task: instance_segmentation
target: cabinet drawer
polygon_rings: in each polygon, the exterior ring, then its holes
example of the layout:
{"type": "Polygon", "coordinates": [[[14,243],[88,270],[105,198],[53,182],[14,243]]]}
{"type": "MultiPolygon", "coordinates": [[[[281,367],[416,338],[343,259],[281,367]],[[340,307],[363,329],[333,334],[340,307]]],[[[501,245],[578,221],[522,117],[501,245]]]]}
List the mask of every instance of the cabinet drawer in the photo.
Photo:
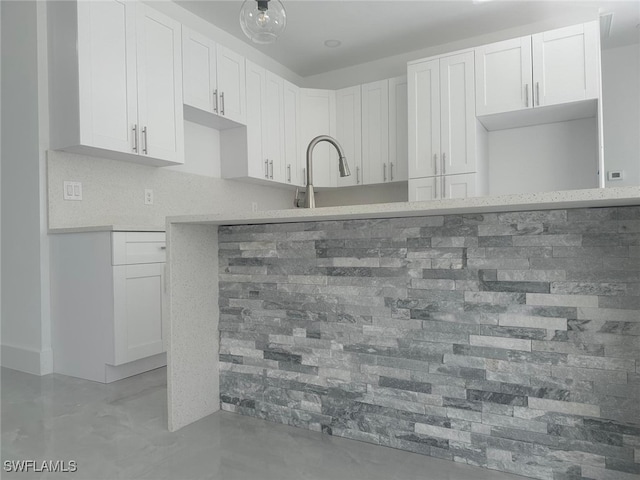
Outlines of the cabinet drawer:
{"type": "Polygon", "coordinates": [[[112,232],[112,265],[119,265],[144,264],[151,263],[161,263],[166,261],[166,237],[164,232],[112,232]]]}

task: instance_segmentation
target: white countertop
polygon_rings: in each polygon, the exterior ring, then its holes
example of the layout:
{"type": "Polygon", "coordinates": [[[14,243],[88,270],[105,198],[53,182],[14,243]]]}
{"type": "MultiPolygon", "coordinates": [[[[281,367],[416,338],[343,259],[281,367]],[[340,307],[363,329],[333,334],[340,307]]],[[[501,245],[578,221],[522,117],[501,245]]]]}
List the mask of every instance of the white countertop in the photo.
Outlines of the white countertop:
{"type": "Polygon", "coordinates": [[[307,221],[317,221],[418,216],[427,216],[449,214],[480,213],[534,210],[640,205],[640,186],[626,187],[602,188],[538,193],[436,200],[421,202],[405,202],[304,209],[304,208],[246,213],[227,213],[204,215],[191,215],[167,217],[167,227],[171,224],[214,224],[223,225],[269,223],[283,223],[307,221]]]}
{"type": "Polygon", "coordinates": [[[94,225],[92,226],[83,226],[63,228],[53,228],[48,230],[48,234],[75,233],[98,232],[165,232],[165,226],[157,226],[125,225],[94,225]]]}

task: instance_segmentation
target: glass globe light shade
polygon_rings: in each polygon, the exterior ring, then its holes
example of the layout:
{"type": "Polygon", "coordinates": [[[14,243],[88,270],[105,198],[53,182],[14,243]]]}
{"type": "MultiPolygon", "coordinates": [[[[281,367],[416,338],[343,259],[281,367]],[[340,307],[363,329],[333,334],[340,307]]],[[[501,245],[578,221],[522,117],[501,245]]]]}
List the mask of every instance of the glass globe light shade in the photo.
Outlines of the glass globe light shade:
{"type": "Polygon", "coordinates": [[[278,0],[245,0],[240,11],[240,24],[244,34],[255,43],[262,44],[269,44],[275,42],[280,34],[284,31],[286,24],[286,13],[282,3],[278,0]]]}

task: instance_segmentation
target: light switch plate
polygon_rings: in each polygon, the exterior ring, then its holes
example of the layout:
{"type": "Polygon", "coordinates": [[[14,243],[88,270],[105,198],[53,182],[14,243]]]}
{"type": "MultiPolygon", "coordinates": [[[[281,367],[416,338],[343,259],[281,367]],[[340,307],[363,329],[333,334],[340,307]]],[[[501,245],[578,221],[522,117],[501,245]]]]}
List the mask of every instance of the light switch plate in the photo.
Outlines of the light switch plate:
{"type": "Polygon", "coordinates": [[[607,178],[610,182],[611,181],[623,180],[624,176],[624,171],[608,171],[607,174],[607,178]]]}
{"type": "Polygon", "coordinates": [[[153,205],[154,201],[153,189],[145,189],[144,192],[144,201],[145,205],[153,205]]]}
{"type": "Polygon", "coordinates": [[[63,181],[63,200],[79,201],[83,200],[82,199],[82,182],[63,181]]]}

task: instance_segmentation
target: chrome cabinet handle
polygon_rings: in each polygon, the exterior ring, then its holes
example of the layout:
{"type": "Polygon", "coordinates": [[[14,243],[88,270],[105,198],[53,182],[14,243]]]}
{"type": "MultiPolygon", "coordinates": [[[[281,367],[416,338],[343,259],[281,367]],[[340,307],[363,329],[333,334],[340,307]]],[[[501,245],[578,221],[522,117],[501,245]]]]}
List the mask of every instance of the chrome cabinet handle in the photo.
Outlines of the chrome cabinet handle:
{"type": "Polygon", "coordinates": [[[441,176],[441,198],[447,198],[446,192],[445,189],[445,175],[441,176]]]}
{"type": "Polygon", "coordinates": [[[307,181],[306,168],[303,168],[303,176],[302,174],[303,182],[301,183],[306,184],[307,181]]]}
{"type": "Polygon", "coordinates": [[[360,184],[360,167],[358,166],[356,166],[356,183],[359,184],[360,184]]]}
{"type": "Polygon", "coordinates": [[[142,131],[144,143],[143,144],[143,152],[144,154],[148,154],[148,143],[147,130],[147,126],[143,127],[142,131]]]}
{"type": "Polygon", "coordinates": [[[134,125],[132,129],[133,131],[133,148],[132,146],[133,152],[138,152],[138,140],[137,129],[137,125],[138,124],[134,125]]]}
{"type": "Polygon", "coordinates": [[[288,183],[291,183],[291,166],[289,163],[287,166],[288,177],[287,178],[288,183]]]}
{"type": "Polygon", "coordinates": [[[214,106],[214,112],[217,113],[218,113],[218,91],[216,88],[213,92],[214,98],[215,99],[214,106]]]}
{"type": "Polygon", "coordinates": [[[390,181],[393,181],[394,177],[393,173],[394,163],[392,162],[390,162],[390,181]]]}
{"type": "Polygon", "coordinates": [[[540,104],[540,99],[539,86],[539,82],[536,82],[536,100],[538,107],[540,104]]]}
{"type": "Polygon", "coordinates": [[[383,165],[383,181],[387,182],[387,166],[385,162],[383,165]]]}
{"type": "Polygon", "coordinates": [[[265,161],[265,178],[269,178],[269,162],[267,158],[265,161]]]}
{"type": "Polygon", "coordinates": [[[437,153],[433,155],[434,159],[434,175],[437,175],[438,173],[438,155],[437,153]]]}
{"type": "Polygon", "coordinates": [[[273,179],[273,160],[271,160],[269,161],[270,167],[270,179],[273,179]]]}
{"type": "Polygon", "coordinates": [[[220,95],[221,107],[221,113],[224,117],[225,113],[225,104],[224,97],[224,93],[223,91],[220,95]]]}
{"type": "Polygon", "coordinates": [[[445,175],[446,173],[446,153],[443,153],[442,156],[442,175],[445,175]]]}
{"type": "Polygon", "coordinates": [[[529,107],[529,84],[525,84],[525,103],[526,107],[529,107]]]}

